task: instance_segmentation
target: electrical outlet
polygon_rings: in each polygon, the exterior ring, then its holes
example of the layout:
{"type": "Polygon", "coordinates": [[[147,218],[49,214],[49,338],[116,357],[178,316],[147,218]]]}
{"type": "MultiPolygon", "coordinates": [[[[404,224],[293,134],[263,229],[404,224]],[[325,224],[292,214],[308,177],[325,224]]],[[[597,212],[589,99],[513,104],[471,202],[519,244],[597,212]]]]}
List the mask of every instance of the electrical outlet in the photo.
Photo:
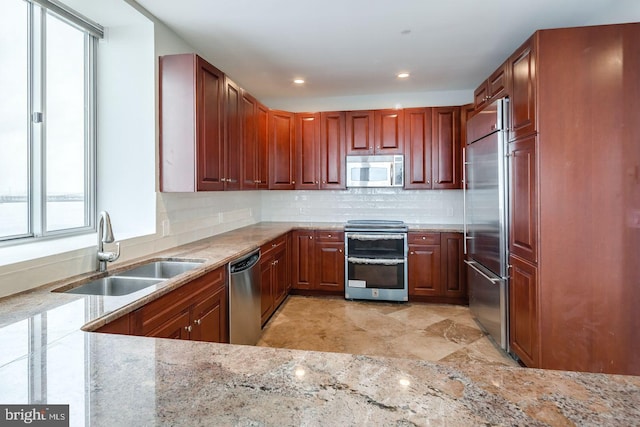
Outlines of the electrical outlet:
{"type": "Polygon", "coordinates": [[[372,297],[377,298],[379,297],[379,290],[374,288],[373,290],[372,288],[372,297]]]}
{"type": "Polygon", "coordinates": [[[169,220],[163,220],[162,223],[162,237],[165,237],[169,235],[170,233],[170,224],[169,220]]]}

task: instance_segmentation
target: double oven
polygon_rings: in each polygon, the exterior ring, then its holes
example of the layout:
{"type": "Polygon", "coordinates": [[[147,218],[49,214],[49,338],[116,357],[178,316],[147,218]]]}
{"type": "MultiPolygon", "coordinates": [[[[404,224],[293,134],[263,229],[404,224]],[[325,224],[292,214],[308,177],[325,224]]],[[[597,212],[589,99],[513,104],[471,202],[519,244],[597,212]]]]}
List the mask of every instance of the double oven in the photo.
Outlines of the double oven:
{"type": "Polygon", "coordinates": [[[345,299],[358,299],[392,301],[408,301],[407,260],[407,226],[401,221],[365,220],[361,221],[349,221],[345,227],[345,299]]]}

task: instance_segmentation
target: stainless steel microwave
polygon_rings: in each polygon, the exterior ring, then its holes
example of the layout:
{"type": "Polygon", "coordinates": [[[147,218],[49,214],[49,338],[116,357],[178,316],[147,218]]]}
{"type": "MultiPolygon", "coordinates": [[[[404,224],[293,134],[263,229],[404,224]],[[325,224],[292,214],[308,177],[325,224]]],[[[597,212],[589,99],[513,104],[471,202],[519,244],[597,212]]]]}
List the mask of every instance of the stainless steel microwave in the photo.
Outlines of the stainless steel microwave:
{"type": "Polygon", "coordinates": [[[404,159],[403,155],[373,155],[369,156],[346,156],[347,187],[404,187],[404,159]]]}

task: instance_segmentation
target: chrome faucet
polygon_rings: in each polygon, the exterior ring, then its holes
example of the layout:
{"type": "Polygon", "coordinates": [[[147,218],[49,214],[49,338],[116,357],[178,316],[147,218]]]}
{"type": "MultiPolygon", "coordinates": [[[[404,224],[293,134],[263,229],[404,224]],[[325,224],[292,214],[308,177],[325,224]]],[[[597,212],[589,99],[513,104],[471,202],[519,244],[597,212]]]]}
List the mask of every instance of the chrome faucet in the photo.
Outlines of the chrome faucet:
{"type": "Polygon", "coordinates": [[[98,222],[98,250],[97,254],[98,266],[98,271],[102,272],[106,271],[107,262],[112,262],[118,259],[120,255],[120,243],[116,242],[116,252],[104,252],[104,243],[110,243],[115,242],[109,215],[106,211],[102,211],[99,215],[98,222]]]}

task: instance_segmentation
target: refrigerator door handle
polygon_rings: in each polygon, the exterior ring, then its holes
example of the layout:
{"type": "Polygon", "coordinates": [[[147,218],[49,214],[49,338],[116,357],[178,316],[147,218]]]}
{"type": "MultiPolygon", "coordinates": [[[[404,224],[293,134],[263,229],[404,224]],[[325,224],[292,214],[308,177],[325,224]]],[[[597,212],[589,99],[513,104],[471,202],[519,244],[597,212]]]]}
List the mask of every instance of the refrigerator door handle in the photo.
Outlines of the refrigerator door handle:
{"type": "Polygon", "coordinates": [[[490,277],[485,273],[476,267],[477,263],[477,262],[465,260],[463,261],[486,279],[494,284],[497,284],[503,281],[505,279],[499,278],[492,278],[490,277]]]}
{"type": "Polygon", "coordinates": [[[463,166],[462,170],[463,176],[462,180],[463,190],[463,254],[467,255],[467,215],[466,196],[467,191],[466,174],[466,164],[467,166],[466,157],[466,146],[462,150],[462,156],[463,160],[462,162],[463,166]]]}

